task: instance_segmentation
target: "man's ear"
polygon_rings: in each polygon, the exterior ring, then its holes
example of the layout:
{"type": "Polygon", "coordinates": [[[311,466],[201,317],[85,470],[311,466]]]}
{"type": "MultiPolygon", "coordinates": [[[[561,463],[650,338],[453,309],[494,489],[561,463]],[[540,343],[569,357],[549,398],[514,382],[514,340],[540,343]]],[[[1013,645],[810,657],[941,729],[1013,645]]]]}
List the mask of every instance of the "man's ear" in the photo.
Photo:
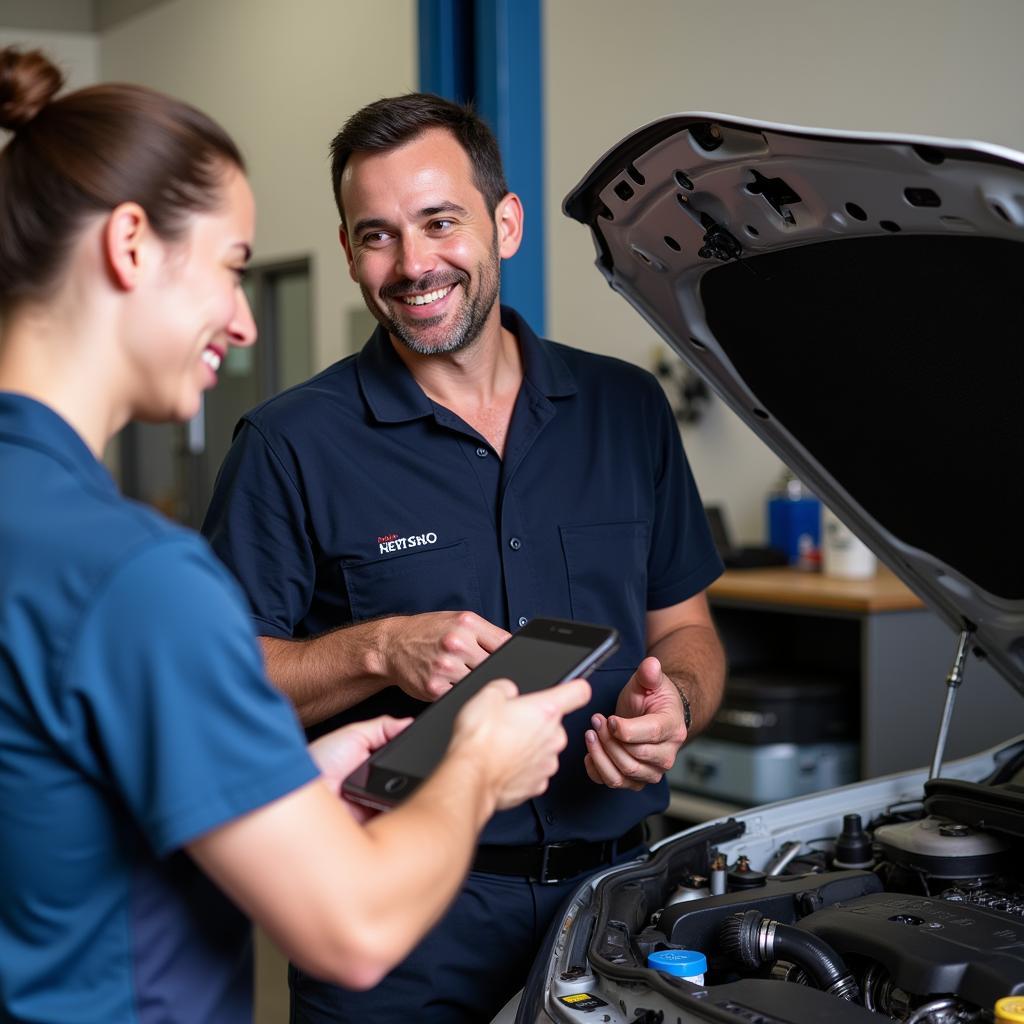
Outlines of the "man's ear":
{"type": "Polygon", "coordinates": [[[358,279],[356,274],[353,254],[349,237],[343,222],[338,227],[339,239],[346,256],[350,277],[354,282],[358,283],[358,279]]]}
{"type": "Polygon", "coordinates": [[[503,259],[511,258],[518,251],[523,237],[524,214],[522,203],[517,195],[509,192],[499,202],[495,210],[495,225],[499,256],[503,259]]]}
{"type": "Polygon", "coordinates": [[[103,252],[107,266],[116,285],[124,290],[133,290],[138,283],[142,264],[142,250],[152,233],[145,210],[136,202],[126,202],[117,206],[108,216],[103,233],[103,252]]]}

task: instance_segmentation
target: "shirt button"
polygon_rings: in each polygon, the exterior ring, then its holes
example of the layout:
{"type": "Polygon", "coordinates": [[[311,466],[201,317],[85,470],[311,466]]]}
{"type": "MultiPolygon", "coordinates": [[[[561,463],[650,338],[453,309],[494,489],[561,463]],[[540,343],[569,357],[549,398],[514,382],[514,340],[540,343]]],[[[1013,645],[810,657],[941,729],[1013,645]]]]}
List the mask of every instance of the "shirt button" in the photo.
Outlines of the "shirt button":
{"type": "Polygon", "coordinates": [[[554,823],[555,817],[552,812],[549,811],[545,813],[545,819],[546,823],[550,825],[554,823]]]}
{"type": "Polygon", "coordinates": [[[518,550],[521,548],[522,544],[521,540],[517,537],[512,537],[509,541],[509,545],[512,550],[518,550]]]}
{"type": "Polygon", "coordinates": [[[528,620],[525,616],[520,616],[518,620],[518,626],[523,627],[527,624],[528,620]]]}
{"type": "Polygon", "coordinates": [[[476,447],[476,453],[478,457],[485,458],[489,453],[487,448],[483,447],[476,447]]]}

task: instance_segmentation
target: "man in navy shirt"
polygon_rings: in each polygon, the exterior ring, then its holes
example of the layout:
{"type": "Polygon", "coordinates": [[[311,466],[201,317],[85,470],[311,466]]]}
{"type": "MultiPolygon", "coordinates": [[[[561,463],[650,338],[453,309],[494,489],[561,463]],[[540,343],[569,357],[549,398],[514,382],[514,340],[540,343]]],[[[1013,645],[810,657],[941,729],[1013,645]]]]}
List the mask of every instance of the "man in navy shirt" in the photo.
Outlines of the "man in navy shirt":
{"type": "Polygon", "coordinates": [[[487,1020],[520,985],[554,912],[582,875],[641,848],[643,819],[667,806],[666,772],[687,734],[707,724],[720,699],[725,664],[703,591],[721,571],[672,415],[655,379],[634,366],[539,339],[513,311],[499,307],[500,261],[516,253],[524,226],[520,200],[506,188],[495,140],[473,112],[434,97],[412,95],[374,103],[352,117],[333,142],[333,177],[348,268],[380,326],[362,351],[246,415],[222,471],[203,531],[249,595],[272,680],[290,696],[308,726],[378,713],[411,714],[448,689],[529,618],[548,615],[614,625],[621,635],[619,651],[593,676],[593,703],[565,721],[570,741],[548,793],[490,822],[462,897],[421,946],[374,990],[354,996],[293,971],[293,1021],[309,1022],[384,1019],[406,1014],[419,1021],[487,1020]]]}

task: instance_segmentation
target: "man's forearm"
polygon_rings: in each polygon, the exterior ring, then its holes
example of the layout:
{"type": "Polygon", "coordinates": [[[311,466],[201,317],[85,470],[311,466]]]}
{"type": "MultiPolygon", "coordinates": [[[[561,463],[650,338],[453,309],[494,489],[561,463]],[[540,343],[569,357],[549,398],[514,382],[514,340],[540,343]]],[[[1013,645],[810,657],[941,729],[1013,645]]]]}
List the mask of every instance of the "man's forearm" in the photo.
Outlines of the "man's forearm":
{"type": "Polygon", "coordinates": [[[312,724],[351,707],[387,686],[396,685],[416,700],[434,702],[510,637],[507,631],[467,610],[449,610],[385,617],[336,630],[313,639],[299,641],[262,638],[269,678],[293,701],[304,724],[312,724]]]}
{"type": "Polygon", "coordinates": [[[706,728],[717,711],[723,695],[726,665],[725,655],[721,643],[713,626],[693,624],[679,627],[656,642],[647,653],[660,659],[663,671],[684,694],[690,705],[692,719],[688,735],[694,735],[706,728]]]}
{"type": "Polygon", "coordinates": [[[296,640],[260,637],[269,680],[292,701],[303,725],[312,725],[352,707],[391,684],[384,674],[383,648],[387,619],[381,619],[345,627],[308,639],[296,640]]]}

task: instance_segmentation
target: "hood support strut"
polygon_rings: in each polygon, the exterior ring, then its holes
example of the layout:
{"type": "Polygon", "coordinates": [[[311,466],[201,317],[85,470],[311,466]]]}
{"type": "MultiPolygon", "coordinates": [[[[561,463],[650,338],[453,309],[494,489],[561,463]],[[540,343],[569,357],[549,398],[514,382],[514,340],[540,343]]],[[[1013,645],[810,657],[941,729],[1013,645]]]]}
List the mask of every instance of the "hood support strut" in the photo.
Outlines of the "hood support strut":
{"type": "Polygon", "coordinates": [[[964,665],[970,646],[972,630],[965,628],[960,632],[955,659],[946,680],[947,693],[930,771],[929,780],[939,776],[958,690],[964,679],[964,665]]]}

